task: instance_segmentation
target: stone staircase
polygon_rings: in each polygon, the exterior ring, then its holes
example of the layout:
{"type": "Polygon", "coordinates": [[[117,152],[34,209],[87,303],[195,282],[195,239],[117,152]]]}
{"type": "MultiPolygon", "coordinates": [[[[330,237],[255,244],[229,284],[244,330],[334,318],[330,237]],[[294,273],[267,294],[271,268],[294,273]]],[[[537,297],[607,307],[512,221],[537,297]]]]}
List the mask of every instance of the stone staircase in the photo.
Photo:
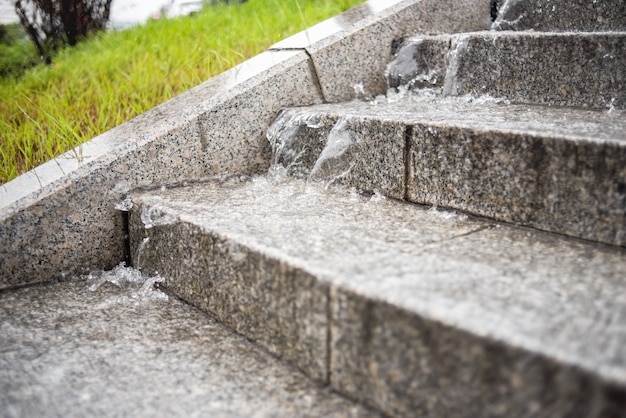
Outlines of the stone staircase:
{"type": "Polygon", "coordinates": [[[386,76],[392,91],[366,100],[284,109],[267,132],[274,152],[269,174],[259,177],[231,176],[192,186],[133,194],[130,218],[131,253],[137,268],[162,275],[172,292],[339,393],[391,416],[626,416],[626,214],[626,117],[622,110],[626,93],[624,5],[544,2],[510,1],[495,5],[494,30],[450,35],[420,35],[398,39],[386,76]],[[561,8],[567,7],[570,18],[562,18],[561,8]]]}
{"type": "MultiPolygon", "coordinates": [[[[332,37],[335,20],[273,46],[273,55],[304,50],[322,100],[306,98],[273,112],[261,143],[236,142],[235,135],[205,129],[193,137],[212,155],[202,163],[212,175],[178,175],[184,165],[175,164],[175,181],[136,182],[127,188],[113,181],[123,215],[116,223],[116,233],[123,230],[126,261],[146,274],[162,277],[162,285],[175,300],[171,316],[194,316],[193,320],[161,322],[164,335],[190,335],[195,327],[211,327],[203,346],[190,346],[163,359],[163,370],[181,370],[208,350],[216,355],[206,368],[226,380],[240,383],[220,393],[213,382],[203,394],[212,408],[195,398],[188,401],[198,409],[171,409],[172,413],[225,416],[336,416],[555,417],[626,417],[626,25],[626,5],[612,1],[503,0],[457,2],[462,13],[479,10],[468,25],[456,14],[439,14],[440,2],[400,2],[402,7],[372,25],[363,23],[361,7],[340,18],[354,29],[347,36],[332,37]],[[369,54],[357,53],[352,64],[338,63],[338,53],[378,38],[369,54]],[[223,402],[241,402],[241,408],[226,409],[223,402]],[[249,161],[244,169],[233,169],[240,158],[249,161]],[[203,310],[227,329],[190,308],[203,310]],[[295,395],[285,395],[290,385],[299,387],[295,395]],[[415,20],[400,18],[410,8],[415,20]],[[269,373],[267,388],[257,385],[269,373]]],[[[37,311],[63,312],[62,296],[47,299],[45,287],[0,292],[6,315],[25,303],[41,307],[37,311]]],[[[73,282],[59,284],[79,301],[71,305],[74,318],[93,316],[82,288],[73,282]]],[[[199,368],[185,375],[198,385],[177,384],[191,392],[209,380],[199,368]]],[[[3,331],[13,342],[31,323],[25,319],[3,331]]],[[[168,379],[146,366],[135,368],[140,380],[168,379]]],[[[149,145],[145,154],[162,160],[165,147],[149,145]]],[[[222,106],[246,115],[254,112],[246,104],[222,106]]],[[[198,117],[199,125],[217,128],[206,112],[198,117]]],[[[119,314],[137,321],[154,311],[119,314]]],[[[271,82],[273,87],[284,92],[297,84],[271,82]]],[[[176,400],[176,390],[164,392],[165,405],[176,400]]],[[[46,315],[22,314],[45,324],[46,315]]],[[[371,11],[386,8],[374,1],[367,4],[371,11]]]]}

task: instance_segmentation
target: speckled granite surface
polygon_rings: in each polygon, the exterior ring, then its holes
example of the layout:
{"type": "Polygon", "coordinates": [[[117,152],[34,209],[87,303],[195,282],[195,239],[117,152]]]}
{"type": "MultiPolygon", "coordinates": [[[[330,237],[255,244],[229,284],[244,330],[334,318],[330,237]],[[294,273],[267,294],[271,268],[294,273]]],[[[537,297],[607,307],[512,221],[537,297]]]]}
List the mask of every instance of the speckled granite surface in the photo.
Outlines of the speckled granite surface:
{"type": "Polygon", "coordinates": [[[451,48],[456,55],[456,63],[450,62],[449,72],[453,68],[457,80],[450,94],[487,94],[497,97],[504,97],[516,102],[597,108],[626,107],[626,33],[566,33],[554,34],[523,32],[485,32],[478,35],[458,38],[451,48]]]}
{"type": "Polygon", "coordinates": [[[132,232],[137,264],[147,271],[158,270],[165,278],[167,286],[187,300],[229,321],[246,335],[304,369],[318,355],[324,356],[318,365],[329,368],[332,387],[396,417],[414,414],[456,416],[551,416],[619,414],[626,410],[626,301],[623,290],[626,276],[626,250],[584,242],[531,230],[493,224],[461,215],[333,188],[325,192],[300,180],[257,178],[251,181],[233,180],[134,196],[132,232]],[[327,351],[316,349],[326,338],[329,344],[327,351]],[[219,299],[215,297],[224,285],[228,290],[219,299]],[[265,275],[274,276],[271,281],[257,279],[265,275]],[[263,295],[276,294],[270,303],[263,295]]]}
{"type": "Polygon", "coordinates": [[[386,72],[388,83],[392,86],[405,85],[412,89],[443,87],[445,94],[453,96],[471,94],[475,96],[488,95],[520,103],[596,108],[624,108],[626,104],[626,74],[623,70],[626,65],[626,32],[588,33],[506,32],[491,31],[459,35],[415,36],[405,39],[399,46],[386,72]]]}
{"type": "Polygon", "coordinates": [[[549,417],[626,416],[626,334],[622,325],[626,319],[626,299],[623,290],[626,274],[626,254],[622,251],[597,247],[524,230],[490,228],[398,257],[393,264],[380,257],[373,257],[352,276],[344,276],[342,283],[353,292],[334,287],[332,294],[333,321],[331,355],[332,385],[340,391],[353,394],[364,403],[372,404],[391,415],[511,417],[549,417]]]}
{"type": "Polygon", "coordinates": [[[321,102],[321,97],[306,53],[293,51],[270,51],[262,54],[98,137],[75,150],[43,165],[0,188],[0,239],[4,244],[0,248],[0,289],[31,282],[43,282],[71,272],[82,272],[95,268],[111,268],[124,258],[124,227],[122,215],[115,208],[131,189],[189,182],[229,173],[252,173],[265,170],[269,164],[269,147],[264,131],[280,109],[289,105],[321,102]]]}
{"type": "Polygon", "coordinates": [[[569,31],[626,31],[626,3],[622,1],[608,0],[573,0],[564,2],[555,0],[497,0],[499,12],[493,25],[493,29],[502,30],[569,31]]]}
{"type": "Polygon", "coordinates": [[[312,59],[320,83],[324,98],[328,102],[346,101],[361,97],[374,96],[385,92],[386,88],[384,72],[388,63],[392,58],[393,45],[405,37],[420,33],[427,34],[470,32],[484,30],[489,27],[489,0],[459,0],[444,2],[437,0],[407,1],[392,0],[370,1],[348,13],[326,22],[278,43],[271,49],[305,49],[312,59]]]}
{"type": "Polygon", "coordinates": [[[377,415],[313,384],[310,380],[220,325],[204,314],[172,297],[168,301],[131,299],[133,287],[118,288],[109,283],[92,292],[88,290],[92,282],[76,282],[28,288],[0,293],[0,413],[3,417],[168,416],[193,417],[356,417],[377,415]]]}
{"type": "Polygon", "coordinates": [[[319,155],[319,149],[306,147],[321,131],[325,136],[338,120],[354,121],[355,130],[348,122],[346,129],[354,140],[360,139],[368,150],[382,149],[377,156],[369,156],[362,162],[355,158],[354,171],[343,177],[343,182],[364,190],[374,191],[420,203],[441,205],[496,219],[610,244],[626,246],[625,212],[626,156],[626,113],[553,108],[537,106],[509,105],[487,98],[442,98],[436,94],[409,95],[394,102],[379,98],[377,103],[354,102],[337,105],[321,105],[286,110],[277,121],[288,120],[298,130],[280,132],[290,139],[290,146],[301,161],[315,161],[308,153],[319,155]],[[394,127],[393,132],[382,138],[382,127],[394,127]],[[312,127],[296,121],[314,120],[312,127]]]}
{"type": "MultiPolygon", "coordinates": [[[[284,253],[283,239],[286,245],[296,245],[294,257],[309,251],[322,261],[333,251],[324,244],[331,239],[343,216],[358,216],[358,204],[352,212],[349,207],[360,200],[357,196],[307,194],[300,197],[301,184],[286,185],[283,189],[264,177],[242,188],[233,179],[224,185],[200,185],[191,189],[174,189],[163,192],[134,196],[130,219],[131,251],[136,266],[167,278],[167,286],[180,297],[214,315],[230,327],[267,348],[271,352],[289,361],[317,380],[328,381],[328,284],[317,279],[306,266],[284,253]],[[319,220],[312,236],[309,223],[299,224],[302,210],[308,216],[319,220]],[[285,227],[283,222],[292,220],[291,227],[285,227]],[[298,240],[310,235],[311,240],[298,240]]],[[[353,217],[350,226],[362,235],[381,217],[393,216],[398,224],[381,231],[382,235],[392,239],[394,227],[417,229],[429,222],[425,219],[411,227],[410,221],[394,215],[390,209],[376,210],[377,206],[372,204],[371,211],[362,211],[364,224],[359,225],[353,217]]],[[[437,229],[438,224],[434,216],[435,225],[427,227],[429,234],[421,239],[428,241],[440,239],[459,233],[464,233],[480,227],[468,221],[455,230],[437,229]]],[[[383,248],[371,238],[363,240],[358,248],[365,252],[383,248]]],[[[329,263],[327,272],[329,279],[334,275],[333,263],[329,263]]],[[[342,233],[343,240],[350,240],[351,228],[342,233]]],[[[341,252],[330,255],[341,258],[341,252]]]]}

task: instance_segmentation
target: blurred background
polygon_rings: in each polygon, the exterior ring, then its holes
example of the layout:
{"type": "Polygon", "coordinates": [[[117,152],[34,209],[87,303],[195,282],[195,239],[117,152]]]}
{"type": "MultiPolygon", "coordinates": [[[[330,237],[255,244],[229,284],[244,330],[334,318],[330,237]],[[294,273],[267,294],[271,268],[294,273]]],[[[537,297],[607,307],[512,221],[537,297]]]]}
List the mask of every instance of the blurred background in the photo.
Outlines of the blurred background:
{"type": "MultiPolygon", "coordinates": [[[[152,18],[157,18],[162,14],[172,17],[180,15],[186,15],[201,10],[203,1],[201,0],[112,0],[111,11],[109,24],[111,28],[120,29],[143,23],[152,18]]],[[[0,0],[0,24],[16,23],[18,20],[14,10],[14,0],[0,0]]]]}

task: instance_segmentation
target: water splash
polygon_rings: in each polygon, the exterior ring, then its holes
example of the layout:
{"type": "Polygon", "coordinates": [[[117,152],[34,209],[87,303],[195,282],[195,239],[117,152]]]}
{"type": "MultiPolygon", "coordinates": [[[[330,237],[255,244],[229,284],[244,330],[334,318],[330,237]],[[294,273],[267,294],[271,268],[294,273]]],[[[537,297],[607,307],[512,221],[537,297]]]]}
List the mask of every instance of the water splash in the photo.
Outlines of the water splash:
{"type": "Polygon", "coordinates": [[[121,211],[125,212],[129,212],[132,209],[133,205],[132,201],[129,195],[124,200],[115,205],[115,209],[121,211]]]}
{"type": "Polygon", "coordinates": [[[139,271],[131,268],[127,268],[124,263],[121,263],[112,270],[108,271],[102,271],[98,270],[89,273],[86,280],[95,282],[89,288],[90,291],[96,291],[105,283],[110,283],[118,287],[121,287],[127,284],[132,283],[136,284],[139,283],[143,283],[144,279],[139,271]]]}
{"type": "Polygon", "coordinates": [[[616,100],[616,98],[612,98],[609,103],[609,106],[607,110],[607,113],[612,114],[621,114],[625,111],[624,110],[620,108],[615,104],[616,100]]]}
{"type": "Polygon", "coordinates": [[[384,201],[387,199],[386,196],[381,193],[377,190],[375,190],[369,201],[369,202],[374,203],[379,203],[384,201]]]}
{"type": "Polygon", "coordinates": [[[108,307],[121,304],[139,304],[157,301],[167,301],[169,296],[155,288],[155,284],[164,282],[164,279],[157,275],[149,277],[145,276],[138,270],[130,267],[126,267],[124,263],[121,263],[113,269],[109,271],[92,271],[86,278],[89,284],[88,291],[95,292],[104,284],[109,283],[121,289],[128,290],[128,293],[107,298],[104,302],[104,307],[108,307]]]}
{"type": "Polygon", "coordinates": [[[145,207],[142,208],[140,214],[140,219],[144,225],[145,229],[149,229],[155,226],[166,225],[170,224],[176,221],[175,217],[169,213],[161,210],[156,204],[147,208],[145,207]]]}
{"type": "Polygon", "coordinates": [[[306,179],[310,187],[315,183],[323,183],[326,187],[348,176],[358,161],[362,144],[358,138],[351,130],[350,117],[344,117],[334,122],[334,116],[320,116],[305,109],[290,109],[280,113],[268,130],[267,137],[273,151],[272,162],[263,181],[269,181],[275,184],[285,183],[291,177],[306,179]]]}
{"type": "Polygon", "coordinates": [[[367,101],[372,100],[372,95],[368,92],[366,90],[363,83],[357,83],[353,85],[353,88],[356,100],[363,100],[367,101]]]}
{"type": "Polygon", "coordinates": [[[138,246],[135,252],[134,263],[134,264],[140,271],[142,263],[141,265],[142,258],[145,250],[150,241],[149,237],[145,237],[142,241],[138,246]]]}
{"type": "Polygon", "coordinates": [[[325,183],[326,187],[346,177],[353,169],[360,153],[361,141],[351,132],[349,118],[341,118],[333,127],[328,136],[326,144],[316,161],[307,179],[307,183],[316,182],[321,182],[325,183]]]}
{"type": "Polygon", "coordinates": [[[469,42],[469,36],[460,36],[454,39],[452,47],[448,55],[448,66],[443,85],[443,96],[458,96],[462,94],[463,90],[462,81],[458,75],[460,67],[462,55],[467,51],[469,42]]]}
{"type": "Polygon", "coordinates": [[[270,126],[267,131],[266,136],[272,149],[272,158],[271,165],[273,170],[278,171],[285,168],[285,173],[299,177],[306,177],[308,171],[306,158],[310,153],[315,151],[314,148],[321,148],[322,145],[318,143],[304,143],[301,139],[302,135],[299,135],[302,129],[316,130],[322,127],[323,125],[318,116],[306,111],[306,109],[298,110],[291,110],[287,111],[281,111],[274,122],[270,126]]]}
{"type": "Polygon", "coordinates": [[[395,55],[393,60],[388,64],[384,74],[387,84],[389,88],[396,88],[403,86],[409,90],[420,88],[430,88],[439,86],[441,79],[441,74],[442,70],[441,65],[440,53],[435,47],[437,43],[432,43],[420,38],[413,38],[405,45],[401,47],[395,55]]]}
{"type": "Polygon", "coordinates": [[[524,7],[524,0],[505,0],[500,6],[498,10],[497,15],[491,26],[491,30],[509,30],[514,29],[525,16],[524,7]]]}
{"type": "Polygon", "coordinates": [[[458,214],[457,212],[449,210],[444,210],[438,209],[437,205],[433,205],[428,211],[433,214],[442,219],[447,220],[453,220],[458,219],[456,220],[464,221],[468,219],[468,216],[464,214],[458,214]]]}

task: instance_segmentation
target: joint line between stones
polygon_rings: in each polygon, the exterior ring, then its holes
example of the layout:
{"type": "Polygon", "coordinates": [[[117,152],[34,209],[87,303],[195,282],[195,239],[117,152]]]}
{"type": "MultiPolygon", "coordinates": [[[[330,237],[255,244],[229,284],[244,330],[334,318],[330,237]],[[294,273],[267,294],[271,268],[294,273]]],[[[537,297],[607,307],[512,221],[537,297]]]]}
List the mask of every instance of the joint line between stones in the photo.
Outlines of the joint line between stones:
{"type": "Polygon", "coordinates": [[[404,137],[403,162],[404,169],[403,176],[403,201],[409,201],[409,188],[408,184],[410,177],[411,163],[410,159],[411,153],[411,139],[413,135],[413,125],[408,125],[405,130],[404,137]]]}
{"type": "Polygon", "coordinates": [[[461,234],[455,235],[445,239],[429,242],[425,245],[429,246],[436,245],[440,244],[444,242],[448,242],[453,240],[465,237],[481,232],[485,230],[491,229],[494,225],[486,225],[478,228],[461,234]]]}
{"type": "Polygon", "coordinates": [[[331,377],[332,369],[331,371],[332,339],[332,324],[333,320],[332,303],[333,305],[332,296],[332,285],[328,283],[327,287],[326,296],[327,303],[326,310],[327,319],[326,317],[326,354],[325,352],[326,358],[325,366],[326,368],[326,375],[325,379],[328,386],[332,386],[331,381],[331,377]]]}
{"type": "Polygon", "coordinates": [[[314,80],[315,85],[319,92],[324,102],[327,102],[322,86],[321,82],[317,68],[315,64],[315,61],[309,51],[305,48],[302,49],[306,54],[309,60],[309,64],[311,68],[312,73],[314,80]]]}
{"type": "Polygon", "coordinates": [[[130,242],[130,211],[121,211],[123,223],[124,237],[124,262],[127,267],[132,267],[131,247],[130,242]]]}

